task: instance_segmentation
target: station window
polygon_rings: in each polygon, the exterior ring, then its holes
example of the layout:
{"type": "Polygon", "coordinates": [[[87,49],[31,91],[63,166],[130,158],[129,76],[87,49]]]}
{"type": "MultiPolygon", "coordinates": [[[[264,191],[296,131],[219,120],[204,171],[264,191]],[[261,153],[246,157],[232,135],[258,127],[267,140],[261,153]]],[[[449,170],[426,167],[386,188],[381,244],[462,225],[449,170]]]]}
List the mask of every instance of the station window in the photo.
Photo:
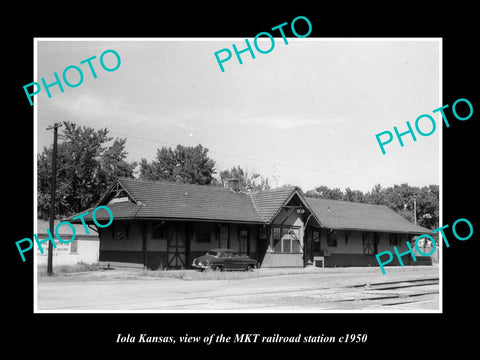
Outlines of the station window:
{"type": "Polygon", "coordinates": [[[228,226],[224,225],[221,225],[219,231],[219,247],[222,248],[228,248],[229,244],[229,230],[228,226]]]}
{"type": "Polygon", "coordinates": [[[334,230],[332,229],[327,232],[327,246],[332,247],[337,247],[337,232],[334,230]]]}
{"type": "Polygon", "coordinates": [[[303,250],[301,250],[299,235],[300,233],[298,227],[273,227],[274,252],[287,253],[299,253],[303,250]]]}
{"type": "Polygon", "coordinates": [[[113,224],[112,228],[113,234],[114,239],[120,241],[126,241],[128,238],[129,227],[129,223],[124,221],[118,221],[113,224]]]}
{"type": "Polygon", "coordinates": [[[248,254],[248,230],[246,229],[242,229],[240,230],[239,245],[239,253],[242,254],[248,254]]]}
{"type": "Polygon", "coordinates": [[[274,240],[280,240],[281,236],[281,228],[279,227],[274,227],[273,232],[273,236],[274,240]]]}
{"type": "Polygon", "coordinates": [[[313,230],[312,236],[313,244],[313,251],[316,253],[320,252],[320,231],[316,230],[313,230]]]}

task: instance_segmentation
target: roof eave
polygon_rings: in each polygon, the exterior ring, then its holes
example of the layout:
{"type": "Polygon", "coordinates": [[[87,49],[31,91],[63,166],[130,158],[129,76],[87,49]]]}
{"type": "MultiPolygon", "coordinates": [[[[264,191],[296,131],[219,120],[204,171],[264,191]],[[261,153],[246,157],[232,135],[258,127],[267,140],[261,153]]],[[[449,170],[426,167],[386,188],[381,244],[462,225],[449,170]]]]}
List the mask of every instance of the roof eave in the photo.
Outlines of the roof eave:
{"type": "MultiPolygon", "coordinates": [[[[193,218],[171,217],[162,217],[144,216],[146,217],[138,216],[126,216],[122,217],[116,216],[115,215],[114,220],[126,220],[157,221],[168,221],[203,222],[228,223],[243,224],[262,225],[266,225],[267,223],[261,220],[256,221],[254,220],[248,220],[216,219],[209,219],[193,218]]],[[[89,219],[85,219],[86,224],[93,223],[93,220],[89,219]]],[[[81,223],[81,220],[75,220],[71,223],[81,223]]]]}
{"type": "Polygon", "coordinates": [[[325,225],[324,227],[327,228],[336,230],[353,231],[368,232],[368,231],[372,232],[391,233],[405,234],[414,235],[419,235],[426,234],[431,235],[434,233],[430,230],[426,229],[428,231],[404,231],[400,230],[382,229],[361,228],[355,227],[338,227],[325,225]]]}

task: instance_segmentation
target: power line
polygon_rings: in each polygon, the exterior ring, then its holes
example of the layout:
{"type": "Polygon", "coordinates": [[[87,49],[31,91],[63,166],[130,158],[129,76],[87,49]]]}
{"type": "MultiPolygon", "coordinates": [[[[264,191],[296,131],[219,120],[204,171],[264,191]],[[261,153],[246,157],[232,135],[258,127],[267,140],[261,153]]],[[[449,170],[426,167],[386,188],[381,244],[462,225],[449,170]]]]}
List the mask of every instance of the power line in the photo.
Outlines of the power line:
{"type": "MultiPolygon", "coordinates": [[[[51,187],[50,215],[50,224],[49,222],[50,230],[50,235],[54,233],[55,204],[56,182],[56,167],[57,147],[58,127],[62,127],[61,123],[55,122],[54,124],[46,128],[46,130],[54,129],[54,138],[52,156],[52,164],[51,187]]],[[[53,248],[52,241],[49,241],[48,246],[47,269],[47,273],[50,277],[53,273],[52,260],[53,252],[53,248]]]]}
{"type": "MultiPolygon", "coordinates": [[[[268,164],[274,166],[287,167],[297,169],[319,172],[325,174],[346,177],[354,177],[368,179],[373,179],[373,177],[358,174],[348,173],[344,173],[332,171],[321,169],[314,167],[309,167],[288,163],[284,163],[280,162],[249,157],[228,153],[212,150],[208,150],[213,154],[245,160],[258,162],[268,164]]],[[[140,136],[131,135],[109,130],[108,128],[109,133],[119,135],[128,139],[136,139],[155,143],[165,145],[176,147],[178,144],[173,143],[161,140],[153,139],[140,136]]],[[[388,177],[383,177],[385,179],[397,182],[399,180],[388,177]]],[[[54,120],[47,117],[41,116],[37,117],[48,120],[54,120]]]]}
{"type": "MultiPolygon", "coordinates": [[[[351,177],[362,177],[368,179],[372,179],[371,177],[357,174],[347,173],[342,173],[324,170],[313,167],[306,167],[293,164],[281,163],[282,162],[271,161],[243,156],[211,150],[209,151],[214,154],[246,160],[260,162],[277,166],[281,166],[299,169],[306,170],[311,170],[327,174],[340,176],[351,177]]],[[[167,142],[138,136],[130,135],[125,134],[109,130],[110,133],[115,134],[129,138],[134,138],[142,140],[167,145],[176,146],[179,144],[175,144],[167,142]]]]}

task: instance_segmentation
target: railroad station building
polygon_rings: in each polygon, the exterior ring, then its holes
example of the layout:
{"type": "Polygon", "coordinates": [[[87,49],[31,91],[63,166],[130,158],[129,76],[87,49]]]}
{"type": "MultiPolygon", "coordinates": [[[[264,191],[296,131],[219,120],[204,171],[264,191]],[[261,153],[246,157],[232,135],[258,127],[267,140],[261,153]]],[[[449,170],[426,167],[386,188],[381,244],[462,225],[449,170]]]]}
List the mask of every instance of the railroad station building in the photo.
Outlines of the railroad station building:
{"type": "MultiPolygon", "coordinates": [[[[386,206],[304,197],[296,186],[252,193],[242,191],[237,181],[231,180],[226,188],[221,187],[150,181],[123,178],[115,181],[95,206],[107,205],[113,213],[113,222],[108,228],[99,228],[99,261],[105,265],[115,266],[128,265],[152,269],[165,268],[189,268],[193,259],[213,248],[230,248],[257,260],[260,267],[303,267],[313,263],[317,258],[322,258],[326,267],[341,266],[377,266],[376,254],[387,250],[392,251],[395,245],[400,252],[408,250],[406,243],[419,234],[431,234],[430,230],[413,224],[386,206]]],[[[90,225],[94,225],[91,216],[92,208],[84,219],[90,225]]],[[[425,257],[414,263],[430,263],[429,258],[425,257]]],[[[406,264],[414,261],[405,256],[401,259],[406,264]]],[[[394,259],[389,265],[398,265],[398,260],[394,259]]],[[[72,220],[73,216],[66,220],[79,223],[80,219],[72,220]]],[[[109,221],[96,215],[97,221],[109,221]]]]}

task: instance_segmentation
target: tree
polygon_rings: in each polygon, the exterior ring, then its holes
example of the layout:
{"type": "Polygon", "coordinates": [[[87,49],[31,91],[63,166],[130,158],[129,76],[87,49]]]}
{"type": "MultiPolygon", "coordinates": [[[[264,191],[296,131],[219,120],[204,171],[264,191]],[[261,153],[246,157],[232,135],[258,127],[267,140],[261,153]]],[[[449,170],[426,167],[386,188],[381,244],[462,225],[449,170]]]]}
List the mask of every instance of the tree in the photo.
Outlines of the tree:
{"type": "Polygon", "coordinates": [[[357,202],[361,203],[365,202],[365,196],[362,191],[358,190],[353,190],[349,188],[351,187],[347,187],[345,190],[344,200],[347,201],[353,202],[357,202]]]}
{"type": "Polygon", "coordinates": [[[224,170],[219,173],[221,185],[225,186],[225,182],[229,179],[236,179],[240,181],[240,185],[242,189],[249,190],[253,192],[264,190],[268,190],[271,188],[269,184],[268,178],[264,178],[264,177],[257,173],[250,174],[237,165],[237,167],[233,167],[229,170],[224,170]]]}
{"type": "Polygon", "coordinates": [[[439,224],[439,185],[430,185],[423,187],[417,196],[417,223],[422,226],[427,228],[432,229],[438,228],[439,224]]]}
{"type": "Polygon", "coordinates": [[[418,188],[412,187],[405,183],[400,185],[395,185],[384,190],[384,197],[386,202],[393,210],[398,211],[405,209],[408,210],[413,210],[413,201],[414,197],[418,194],[418,188]]]}
{"type": "Polygon", "coordinates": [[[213,180],[213,175],[215,172],[215,161],[207,157],[208,149],[199,144],[195,147],[187,147],[179,145],[174,149],[163,147],[157,150],[157,158],[150,163],[145,159],[141,159],[140,166],[140,179],[147,180],[166,180],[174,182],[207,185],[211,184],[213,180]]]}
{"type": "Polygon", "coordinates": [[[409,185],[406,183],[382,189],[378,183],[371,191],[367,193],[366,200],[367,203],[380,204],[386,205],[411,222],[415,220],[414,204],[416,201],[416,218],[417,224],[426,228],[433,229],[438,227],[439,219],[439,185],[431,185],[420,188],[409,185]]]}
{"type": "Polygon", "coordinates": [[[313,190],[311,190],[307,191],[305,195],[310,197],[314,197],[326,199],[339,200],[344,200],[344,195],[340,188],[338,188],[330,189],[329,187],[325,186],[322,185],[317,187],[313,190]]]}
{"type": "Polygon", "coordinates": [[[365,203],[381,205],[385,205],[386,204],[385,195],[385,190],[383,189],[382,188],[380,184],[376,184],[371,191],[367,192],[365,196],[365,203]]]}
{"type": "MultiPolygon", "coordinates": [[[[126,140],[116,138],[111,145],[106,145],[114,139],[108,136],[108,128],[97,130],[87,127],[78,127],[75,123],[64,121],[62,128],[62,133],[59,137],[63,142],[59,143],[57,149],[57,170],[55,212],[58,216],[67,216],[84,210],[92,206],[106,190],[113,180],[119,177],[132,177],[135,164],[126,162],[127,153],[124,149],[126,140]]],[[[39,217],[47,219],[49,215],[51,186],[51,176],[52,170],[51,166],[53,146],[45,147],[37,157],[38,211],[39,217]]]]}

